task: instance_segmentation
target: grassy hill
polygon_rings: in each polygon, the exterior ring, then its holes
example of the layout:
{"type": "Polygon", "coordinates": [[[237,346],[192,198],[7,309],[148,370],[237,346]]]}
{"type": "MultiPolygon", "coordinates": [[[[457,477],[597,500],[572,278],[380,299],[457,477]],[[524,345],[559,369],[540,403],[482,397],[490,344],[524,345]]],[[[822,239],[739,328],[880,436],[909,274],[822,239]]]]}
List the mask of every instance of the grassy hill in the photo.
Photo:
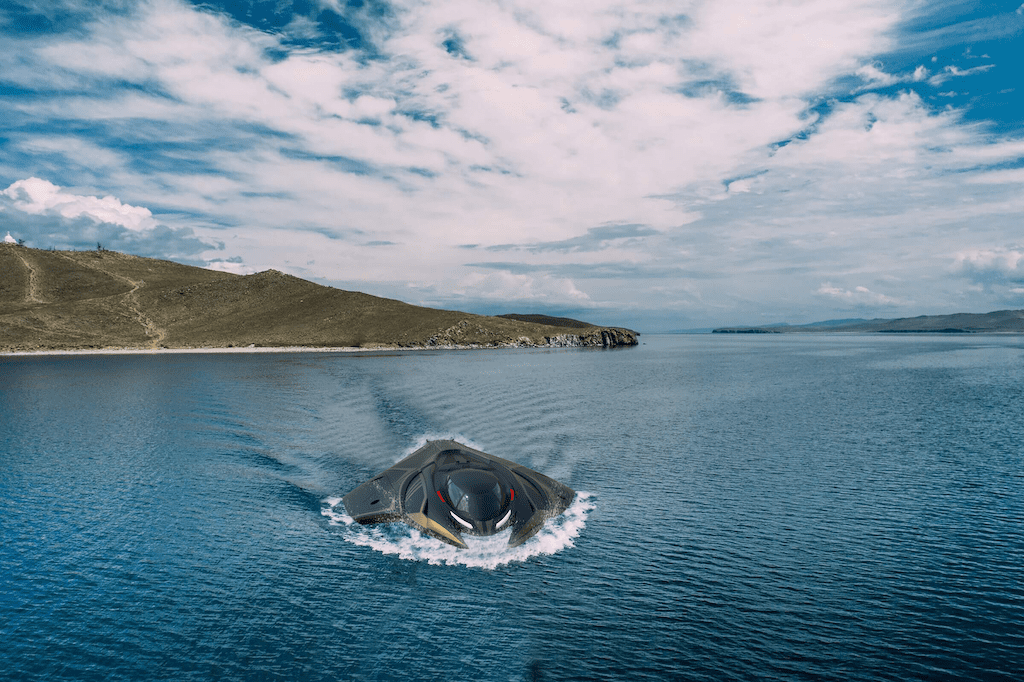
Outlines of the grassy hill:
{"type": "Polygon", "coordinates": [[[273,270],[242,276],[109,251],[44,251],[11,244],[0,244],[0,352],[55,349],[117,348],[177,348],[266,346],[353,347],[521,346],[599,346],[636,345],[636,333],[629,330],[588,325],[569,329],[531,321],[425,308],[390,299],[323,286],[273,270]]]}

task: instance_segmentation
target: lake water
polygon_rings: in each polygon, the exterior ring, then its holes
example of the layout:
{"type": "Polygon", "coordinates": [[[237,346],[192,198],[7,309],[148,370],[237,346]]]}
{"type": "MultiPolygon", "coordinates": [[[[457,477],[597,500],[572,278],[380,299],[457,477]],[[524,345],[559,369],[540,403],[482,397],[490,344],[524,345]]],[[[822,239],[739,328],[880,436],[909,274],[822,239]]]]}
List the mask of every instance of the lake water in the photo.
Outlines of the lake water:
{"type": "Polygon", "coordinates": [[[1024,661],[1024,338],[987,336],[704,336],[644,336],[634,349],[449,351],[364,354],[204,354],[0,358],[0,678],[15,680],[720,680],[724,679],[843,680],[1018,680],[1024,661]],[[366,527],[350,524],[339,498],[430,438],[450,437],[549,474],[580,492],[571,509],[523,547],[506,551],[492,538],[461,552],[399,525],[366,527]]]}

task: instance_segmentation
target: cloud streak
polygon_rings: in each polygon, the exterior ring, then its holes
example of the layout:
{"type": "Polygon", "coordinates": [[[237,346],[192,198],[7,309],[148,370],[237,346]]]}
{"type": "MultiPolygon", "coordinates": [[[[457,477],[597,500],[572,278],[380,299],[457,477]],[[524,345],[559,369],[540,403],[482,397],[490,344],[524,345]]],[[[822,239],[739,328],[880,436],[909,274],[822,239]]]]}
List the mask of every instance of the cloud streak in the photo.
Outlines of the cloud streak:
{"type": "Polygon", "coordinates": [[[843,289],[826,282],[819,287],[816,293],[829,299],[839,301],[852,307],[876,308],[880,306],[895,306],[901,303],[898,299],[872,291],[864,286],[857,286],[852,289],[843,289]]]}

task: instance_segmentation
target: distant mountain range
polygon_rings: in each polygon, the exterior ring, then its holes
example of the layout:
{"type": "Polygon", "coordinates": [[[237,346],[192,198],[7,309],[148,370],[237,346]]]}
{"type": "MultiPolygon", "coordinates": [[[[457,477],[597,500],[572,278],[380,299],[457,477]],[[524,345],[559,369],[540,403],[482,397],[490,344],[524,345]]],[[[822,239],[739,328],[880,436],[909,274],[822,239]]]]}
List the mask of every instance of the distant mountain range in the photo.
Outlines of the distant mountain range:
{"type": "Polygon", "coordinates": [[[0,243],[0,352],[119,348],[216,348],[262,346],[393,348],[538,346],[636,346],[638,334],[630,330],[538,315],[485,316],[415,306],[395,300],[324,286],[272,270],[243,276],[110,251],[50,251],[0,243]]]}
{"type": "Polygon", "coordinates": [[[1004,310],[981,314],[963,313],[892,319],[852,319],[832,320],[802,325],[778,325],[742,327],[727,327],[714,329],[713,333],[800,333],[829,332],[886,333],[1024,333],[1024,310],[1004,310]]]}

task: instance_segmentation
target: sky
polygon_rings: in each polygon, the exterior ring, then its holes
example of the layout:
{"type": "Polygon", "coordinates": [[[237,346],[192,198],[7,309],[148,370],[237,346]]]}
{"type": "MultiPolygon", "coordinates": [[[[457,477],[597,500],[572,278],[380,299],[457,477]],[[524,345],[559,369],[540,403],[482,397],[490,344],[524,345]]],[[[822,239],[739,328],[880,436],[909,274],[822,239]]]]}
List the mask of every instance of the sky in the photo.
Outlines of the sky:
{"type": "Polygon", "coordinates": [[[0,230],[36,248],[105,248],[244,274],[272,268],[324,284],[424,305],[487,314],[540,312],[654,332],[730,325],[1024,309],[1024,3],[1012,2],[861,0],[559,0],[351,0],[0,0],[0,230]]]}

